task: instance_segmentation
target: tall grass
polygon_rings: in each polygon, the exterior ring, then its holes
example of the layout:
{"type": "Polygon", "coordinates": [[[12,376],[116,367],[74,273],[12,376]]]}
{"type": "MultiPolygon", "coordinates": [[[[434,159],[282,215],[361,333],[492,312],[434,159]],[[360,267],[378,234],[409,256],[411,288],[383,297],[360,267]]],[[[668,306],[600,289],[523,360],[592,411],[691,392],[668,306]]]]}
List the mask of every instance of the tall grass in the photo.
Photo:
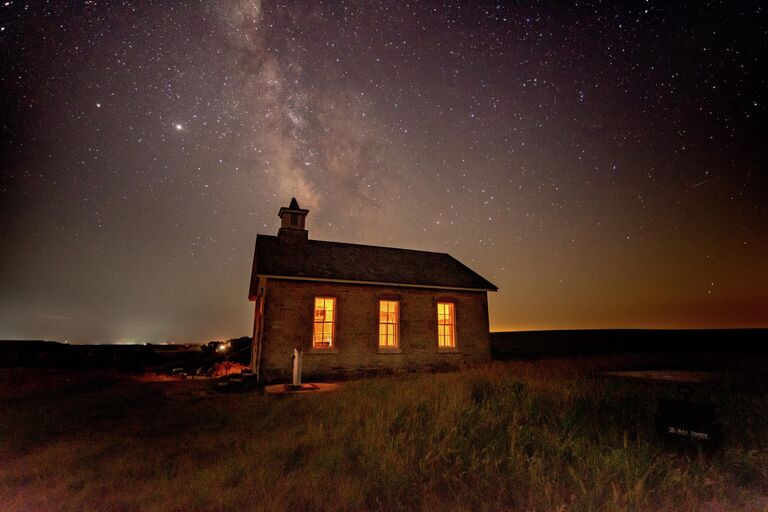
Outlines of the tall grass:
{"type": "Polygon", "coordinates": [[[366,379],[344,383],[337,392],[279,397],[250,394],[223,397],[209,393],[204,382],[147,383],[115,379],[43,389],[34,386],[11,393],[0,378],[0,510],[26,510],[460,510],[623,511],[646,510],[768,510],[768,386],[763,376],[735,375],[697,390],[698,398],[716,402],[726,426],[727,444],[723,456],[709,458],[664,452],[655,438],[652,419],[657,398],[675,396],[676,385],[602,377],[597,370],[616,368],[617,360],[603,359],[501,363],[455,373],[366,379]]]}

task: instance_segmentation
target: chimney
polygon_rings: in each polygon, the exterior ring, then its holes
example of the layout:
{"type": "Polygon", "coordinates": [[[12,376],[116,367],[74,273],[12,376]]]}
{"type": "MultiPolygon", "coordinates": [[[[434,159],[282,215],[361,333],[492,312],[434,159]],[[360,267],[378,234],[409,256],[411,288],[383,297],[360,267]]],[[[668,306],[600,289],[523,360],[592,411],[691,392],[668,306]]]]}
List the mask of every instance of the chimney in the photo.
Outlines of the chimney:
{"type": "Polygon", "coordinates": [[[308,232],[305,228],[305,219],[309,210],[300,208],[295,198],[292,198],[289,206],[280,208],[278,215],[281,220],[281,226],[277,233],[280,240],[303,241],[308,239],[308,232]]]}

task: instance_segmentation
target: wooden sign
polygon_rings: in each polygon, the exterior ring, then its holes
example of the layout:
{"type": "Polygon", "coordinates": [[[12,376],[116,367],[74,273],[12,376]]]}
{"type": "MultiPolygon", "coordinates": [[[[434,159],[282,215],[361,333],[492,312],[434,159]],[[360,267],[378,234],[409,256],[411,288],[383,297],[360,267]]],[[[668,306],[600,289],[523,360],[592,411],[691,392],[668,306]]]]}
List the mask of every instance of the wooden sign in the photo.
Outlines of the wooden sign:
{"type": "Polygon", "coordinates": [[[658,403],[656,415],[656,429],[659,437],[667,447],[685,450],[698,449],[711,453],[722,449],[724,440],[722,424],[717,417],[714,406],[683,400],[660,399],[658,403]]]}

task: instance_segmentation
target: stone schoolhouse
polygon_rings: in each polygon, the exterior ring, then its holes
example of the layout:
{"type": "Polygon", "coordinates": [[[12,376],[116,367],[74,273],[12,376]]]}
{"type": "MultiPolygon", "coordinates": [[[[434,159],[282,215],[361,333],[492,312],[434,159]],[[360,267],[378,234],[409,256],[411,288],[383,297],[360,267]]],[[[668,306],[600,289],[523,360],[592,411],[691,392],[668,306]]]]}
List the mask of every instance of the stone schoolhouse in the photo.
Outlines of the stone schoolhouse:
{"type": "Polygon", "coordinates": [[[445,368],[490,361],[487,291],[496,291],[497,287],[449,255],[440,253],[314,240],[309,239],[304,223],[309,210],[301,209],[293,198],[290,205],[279,209],[281,224],[277,236],[257,235],[248,299],[255,302],[252,366],[260,381],[267,382],[287,379],[291,374],[293,349],[301,350],[304,376],[328,376],[369,372],[445,368]]]}

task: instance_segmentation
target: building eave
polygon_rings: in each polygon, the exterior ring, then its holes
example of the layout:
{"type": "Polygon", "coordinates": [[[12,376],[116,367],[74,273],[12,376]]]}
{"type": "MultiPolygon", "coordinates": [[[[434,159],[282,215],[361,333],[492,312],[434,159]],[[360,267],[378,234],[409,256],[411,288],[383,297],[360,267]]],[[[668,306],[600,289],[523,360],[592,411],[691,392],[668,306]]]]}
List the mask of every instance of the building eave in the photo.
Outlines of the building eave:
{"type": "Polygon", "coordinates": [[[317,282],[322,282],[342,284],[367,285],[374,286],[389,286],[415,288],[478,292],[498,291],[498,288],[473,288],[452,286],[448,286],[387,282],[352,280],[298,276],[273,275],[269,274],[257,274],[258,277],[287,280],[317,282]]]}

